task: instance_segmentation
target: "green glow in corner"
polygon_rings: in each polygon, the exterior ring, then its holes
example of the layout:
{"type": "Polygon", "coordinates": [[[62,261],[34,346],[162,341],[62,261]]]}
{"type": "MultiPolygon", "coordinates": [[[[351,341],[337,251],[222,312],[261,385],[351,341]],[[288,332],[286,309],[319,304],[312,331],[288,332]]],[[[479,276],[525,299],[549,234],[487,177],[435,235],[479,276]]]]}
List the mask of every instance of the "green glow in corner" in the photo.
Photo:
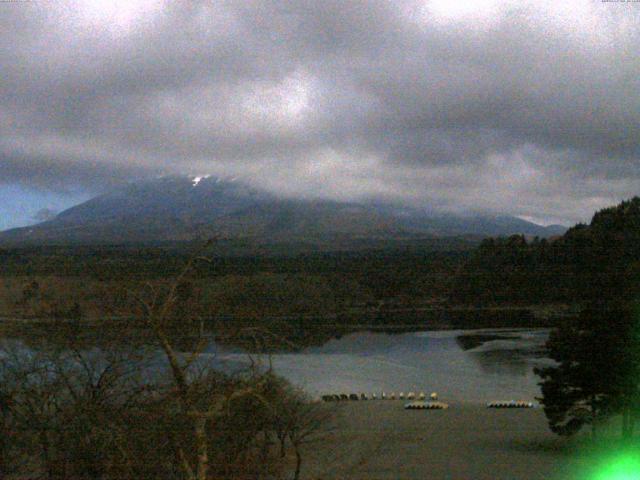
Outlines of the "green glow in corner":
{"type": "Polygon", "coordinates": [[[592,478],[592,480],[640,480],[640,456],[637,454],[632,454],[626,453],[614,458],[607,462],[603,462],[600,469],[595,474],[592,478]]]}

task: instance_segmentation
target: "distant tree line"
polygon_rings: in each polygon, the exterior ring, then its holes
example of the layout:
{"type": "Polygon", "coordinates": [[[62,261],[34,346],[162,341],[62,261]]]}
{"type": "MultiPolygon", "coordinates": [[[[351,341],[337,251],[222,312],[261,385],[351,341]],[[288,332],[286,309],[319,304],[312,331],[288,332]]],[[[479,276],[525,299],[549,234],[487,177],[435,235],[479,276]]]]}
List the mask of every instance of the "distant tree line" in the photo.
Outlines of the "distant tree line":
{"type": "Polygon", "coordinates": [[[635,295],[640,269],[640,199],[636,197],[617,206],[604,209],[596,213],[589,225],[579,224],[569,229],[563,236],[552,239],[535,238],[529,241],[524,236],[516,235],[507,238],[485,239],[460,270],[452,287],[450,297],[452,303],[487,304],[514,303],[518,304],[553,303],[586,303],[596,295],[616,295],[620,297],[635,295]]]}
{"type": "MultiPolygon", "coordinates": [[[[333,315],[358,310],[419,307],[444,301],[450,288],[455,272],[467,253],[458,251],[430,251],[427,247],[403,250],[374,250],[353,252],[309,253],[286,256],[252,255],[225,257],[212,252],[212,261],[194,266],[192,287],[202,292],[202,301],[210,305],[210,314],[253,317],[333,315]]],[[[0,314],[28,317],[43,317],[55,308],[60,312],[71,309],[76,302],[85,316],[91,318],[102,312],[101,302],[107,297],[119,303],[116,292],[134,289],[146,284],[161,283],[164,279],[178,274],[188,257],[184,251],[160,248],[106,247],[79,247],[75,250],[63,247],[9,249],[0,255],[0,314]],[[8,297],[14,301],[13,305],[7,304],[8,297]]]]}

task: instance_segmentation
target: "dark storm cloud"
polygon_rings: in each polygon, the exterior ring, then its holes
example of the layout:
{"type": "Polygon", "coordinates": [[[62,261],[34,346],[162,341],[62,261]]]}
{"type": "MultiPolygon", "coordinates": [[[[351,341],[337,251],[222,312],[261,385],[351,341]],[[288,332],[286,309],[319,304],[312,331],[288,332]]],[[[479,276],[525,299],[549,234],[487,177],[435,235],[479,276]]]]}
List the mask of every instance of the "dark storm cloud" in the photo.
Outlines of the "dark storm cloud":
{"type": "Polygon", "coordinates": [[[2,3],[0,19],[5,48],[0,49],[0,181],[61,190],[71,185],[99,191],[127,179],[172,172],[240,175],[248,180],[288,194],[352,198],[381,196],[436,208],[492,211],[560,221],[584,219],[592,210],[639,192],[640,139],[635,130],[640,121],[640,62],[635,50],[640,36],[640,5],[579,1],[502,2],[482,0],[472,9],[467,2],[434,0],[360,1],[161,2],[137,0],[108,3],[90,0],[76,3],[2,3]]]}

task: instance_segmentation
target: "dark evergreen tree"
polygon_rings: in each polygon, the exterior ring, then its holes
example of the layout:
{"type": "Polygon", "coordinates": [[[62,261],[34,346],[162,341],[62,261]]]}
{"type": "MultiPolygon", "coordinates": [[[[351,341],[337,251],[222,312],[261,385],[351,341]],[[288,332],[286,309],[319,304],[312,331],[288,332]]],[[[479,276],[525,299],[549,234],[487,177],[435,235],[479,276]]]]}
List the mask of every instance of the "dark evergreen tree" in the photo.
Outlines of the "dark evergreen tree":
{"type": "Polygon", "coordinates": [[[628,304],[617,301],[598,300],[584,308],[578,318],[567,321],[551,334],[547,346],[550,357],[557,362],[557,366],[535,369],[541,379],[542,398],[541,399],[551,430],[561,435],[572,435],[589,423],[594,434],[600,420],[618,414],[623,416],[622,434],[626,437],[633,435],[634,415],[638,408],[640,377],[640,340],[637,310],[628,304]]]}

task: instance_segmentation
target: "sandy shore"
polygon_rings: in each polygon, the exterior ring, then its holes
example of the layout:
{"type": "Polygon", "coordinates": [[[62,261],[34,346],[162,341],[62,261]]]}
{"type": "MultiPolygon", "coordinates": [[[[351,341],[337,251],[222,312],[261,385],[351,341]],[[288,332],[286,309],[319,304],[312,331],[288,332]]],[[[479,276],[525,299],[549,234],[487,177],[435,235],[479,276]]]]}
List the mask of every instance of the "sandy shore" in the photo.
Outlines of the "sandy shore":
{"type": "Polygon", "coordinates": [[[542,409],[488,409],[481,405],[452,404],[447,411],[404,410],[402,400],[335,403],[337,418],[334,429],[322,440],[307,447],[303,475],[304,479],[411,479],[430,480],[449,479],[453,480],[544,479],[566,478],[564,472],[573,470],[571,463],[576,461],[569,443],[549,432],[542,409]]]}

